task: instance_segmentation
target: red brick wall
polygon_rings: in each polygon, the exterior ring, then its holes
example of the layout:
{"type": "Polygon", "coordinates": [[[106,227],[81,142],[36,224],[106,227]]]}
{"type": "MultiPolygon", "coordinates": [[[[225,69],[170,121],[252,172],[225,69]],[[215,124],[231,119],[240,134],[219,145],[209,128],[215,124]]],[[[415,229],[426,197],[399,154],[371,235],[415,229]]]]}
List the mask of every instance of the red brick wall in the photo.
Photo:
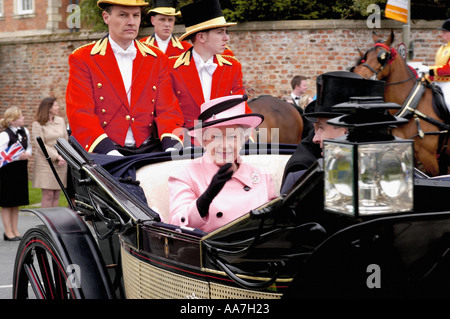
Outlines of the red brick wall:
{"type": "MultiPolygon", "coordinates": [[[[264,94],[269,94],[280,97],[290,93],[290,80],[294,75],[301,74],[309,77],[309,94],[315,95],[315,76],[325,72],[339,70],[346,70],[354,64],[358,56],[356,49],[366,50],[372,46],[372,31],[359,22],[347,21],[342,28],[332,28],[334,21],[323,21],[305,22],[305,27],[298,28],[292,26],[293,22],[286,28],[282,29],[278,26],[267,27],[267,23],[250,23],[239,25],[230,30],[230,47],[242,64],[245,83],[252,97],[264,94]],[[355,25],[354,29],[345,25],[355,25]]],[[[0,39],[0,117],[2,117],[5,109],[14,105],[21,107],[25,115],[27,126],[30,127],[37,107],[43,98],[50,95],[56,95],[64,115],[65,105],[65,91],[69,72],[67,59],[70,54],[75,48],[99,38],[104,34],[74,33],[76,34],[57,34],[50,36],[39,36],[10,39],[0,39]]],[[[436,26],[440,26],[442,22],[420,22],[411,29],[411,39],[415,44],[415,60],[429,64],[433,63],[436,51],[441,44],[436,26]]],[[[393,46],[397,47],[401,40],[402,29],[394,23],[396,40],[393,46]]],[[[387,36],[390,32],[390,26],[378,30],[378,33],[387,36]]],[[[151,33],[151,29],[141,31],[141,38],[151,33]]],[[[178,34],[183,32],[184,28],[176,28],[178,34]]]]}
{"type": "Polygon", "coordinates": [[[7,1],[3,1],[4,5],[4,19],[0,21],[0,29],[3,32],[9,32],[29,30],[40,30],[46,28],[47,16],[46,10],[47,6],[47,0],[35,0],[35,12],[32,16],[26,15],[23,17],[18,16],[14,14],[14,1],[9,0],[7,1]]]}
{"type": "MultiPolygon", "coordinates": [[[[0,32],[11,32],[37,30],[46,30],[47,26],[48,16],[47,12],[48,0],[34,0],[35,8],[35,12],[30,15],[18,16],[14,14],[14,0],[4,1],[4,18],[0,20],[0,32]]],[[[67,30],[67,16],[72,13],[66,11],[71,0],[61,0],[61,5],[58,9],[58,13],[61,17],[61,21],[58,24],[58,30],[67,30]]]]}

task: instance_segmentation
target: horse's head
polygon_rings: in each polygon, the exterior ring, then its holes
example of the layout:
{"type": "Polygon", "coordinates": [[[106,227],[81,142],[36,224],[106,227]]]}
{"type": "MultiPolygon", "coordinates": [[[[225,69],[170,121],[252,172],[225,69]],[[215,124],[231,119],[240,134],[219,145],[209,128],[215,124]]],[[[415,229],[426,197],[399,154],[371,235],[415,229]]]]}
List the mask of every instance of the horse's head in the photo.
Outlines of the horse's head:
{"type": "Polygon", "coordinates": [[[360,75],[367,79],[376,79],[381,80],[387,78],[390,72],[390,68],[387,68],[394,60],[397,54],[396,49],[391,47],[394,40],[394,34],[392,30],[389,37],[386,41],[382,42],[376,34],[377,33],[373,33],[372,37],[375,43],[375,45],[363,54],[361,54],[359,59],[354,67],[352,67],[351,71],[360,75]]]}

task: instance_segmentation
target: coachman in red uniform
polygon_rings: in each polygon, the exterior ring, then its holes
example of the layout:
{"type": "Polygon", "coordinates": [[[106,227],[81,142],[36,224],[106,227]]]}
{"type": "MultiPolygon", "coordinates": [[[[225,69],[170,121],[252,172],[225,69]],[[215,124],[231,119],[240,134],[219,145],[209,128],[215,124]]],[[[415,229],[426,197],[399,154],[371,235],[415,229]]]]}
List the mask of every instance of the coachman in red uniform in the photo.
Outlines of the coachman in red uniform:
{"type": "Polygon", "coordinates": [[[138,33],[141,15],[141,7],[148,4],[142,0],[100,0],[96,3],[103,10],[103,18],[109,29],[109,34],[98,41],[78,48],[69,56],[70,73],[66,95],[66,104],[68,120],[74,136],[87,151],[113,155],[124,155],[165,150],[181,144],[180,135],[183,117],[177,101],[173,94],[170,82],[168,57],[154,47],[148,46],[135,39],[138,33]]]}
{"type": "Polygon", "coordinates": [[[151,35],[140,40],[147,44],[156,46],[168,56],[178,56],[192,46],[188,41],[180,41],[177,37],[173,35],[173,31],[176,20],[176,18],[182,14],[176,10],[176,6],[177,0],[154,0],[154,7],[149,11],[151,22],[154,27],[154,33],[151,35]]]}
{"type": "MultiPolygon", "coordinates": [[[[237,23],[226,23],[218,0],[199,0],[180,8],[186,27],[186,33],[181,36],[179,40],[190,39],[194,46],[177,57],[170,57],[172,85],[176,96],[179,102],[185,121],[184,126],[188,128],[193,126],[200,113],[200,106],[206,101],[220,97],[246,94],[242,78],[242,68],[240,62],[233,56],[223,54],[229,39],[227,32],[228,27],[237,23]]],[[[246,113],[252,112],[246,103],[246,113]]]]}

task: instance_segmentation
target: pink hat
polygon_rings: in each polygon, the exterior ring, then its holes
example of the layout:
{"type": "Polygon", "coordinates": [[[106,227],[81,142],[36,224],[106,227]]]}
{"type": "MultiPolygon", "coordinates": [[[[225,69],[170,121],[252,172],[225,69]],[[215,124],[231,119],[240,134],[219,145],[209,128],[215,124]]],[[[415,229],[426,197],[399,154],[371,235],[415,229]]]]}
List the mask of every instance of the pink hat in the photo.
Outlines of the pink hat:
{"type": "Polygon", "coordinates": [[[201,114],[199,115],[197,123],[194,127],[190,128],[188,133],[190,136],[194,136],[203,129],[211,127],[218,127],[236,125],[240,125],[251,128],[256,127],[261,124],[264,118],[262,114],[254,113],[245,113],[247,96],[248,95],[234,95],[217,98],[206,102],[201,105],[201,114]]]}

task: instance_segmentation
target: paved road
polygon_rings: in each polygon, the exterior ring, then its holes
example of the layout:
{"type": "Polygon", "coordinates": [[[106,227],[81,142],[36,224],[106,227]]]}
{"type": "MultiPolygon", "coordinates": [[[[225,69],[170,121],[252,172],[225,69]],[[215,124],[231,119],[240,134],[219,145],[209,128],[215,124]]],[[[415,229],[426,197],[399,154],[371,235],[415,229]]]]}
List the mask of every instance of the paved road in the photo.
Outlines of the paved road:
{"type": "MultiPolygon", "coordinates": [[[[13,270],[16,254],[17,249],[19,245],[19,242],[11,242],[3,240],[3,234],[4,232],[3,223],[0,223],[0,294],[0,299],[12,299],[12,286],[13,270]]],[[[18,226],[19,230],[22,235],[30,228],[42,223],[39,218],[32,214],[28,212],[19,212],[19,222],[18,226]]]]}

